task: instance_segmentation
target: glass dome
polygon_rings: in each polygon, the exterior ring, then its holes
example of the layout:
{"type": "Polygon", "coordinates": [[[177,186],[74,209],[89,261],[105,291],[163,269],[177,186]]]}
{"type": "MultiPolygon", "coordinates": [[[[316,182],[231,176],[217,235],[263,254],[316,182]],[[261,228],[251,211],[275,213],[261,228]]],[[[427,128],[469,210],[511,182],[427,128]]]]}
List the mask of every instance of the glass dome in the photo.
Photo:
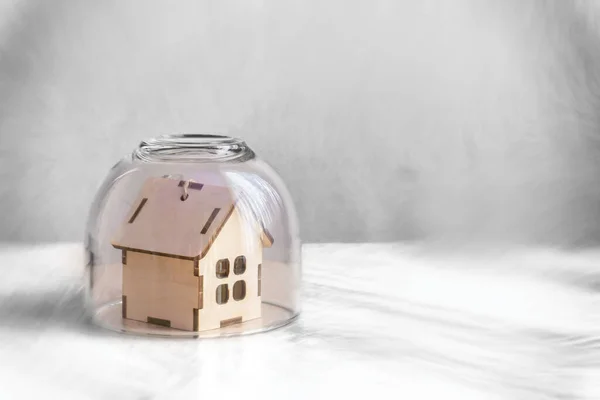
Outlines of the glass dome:
{"type": "Polygon", "coordinates": [[[180,135],[161,137],[146,141],[112,168],[97,194],[91,208],[86,232],[86,246],[88,257],[88,277],[87,306],[93,320],[97,325],[121,332],[167,336],[213,337],[257,332],[275,328],[290,322],[299,312],[298,300],[301,266],[298,227],[294,207],[287,189],[276,173],[241,140],[229,137],[210,135],[180,135]]]}

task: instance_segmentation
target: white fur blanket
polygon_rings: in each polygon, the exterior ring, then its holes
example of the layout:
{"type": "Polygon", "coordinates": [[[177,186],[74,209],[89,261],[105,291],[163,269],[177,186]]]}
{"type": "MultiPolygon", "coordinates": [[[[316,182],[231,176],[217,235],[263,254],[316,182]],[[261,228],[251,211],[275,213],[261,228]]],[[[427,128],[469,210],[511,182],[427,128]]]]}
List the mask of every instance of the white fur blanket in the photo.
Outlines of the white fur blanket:
{"type": "Polygon", "coordinates": [[[452,251],[421,245],[381,244],[357,245],[307,245],[304,249],[304,278],[303,315],[293,325],[265,334],[221,340],[171,340],[112,335],[81,323],[81,245],[5,246],[0,254],[3,277],[0,281],[0,399],[49,399],[140,399],[243,398],[255,399],[363,398],[378,397],[414,399],[499,400],[596,399],[600,398],[600,300],[597,269],[600,253],[573,253],[542,249],[468,250],[452,251]]]}

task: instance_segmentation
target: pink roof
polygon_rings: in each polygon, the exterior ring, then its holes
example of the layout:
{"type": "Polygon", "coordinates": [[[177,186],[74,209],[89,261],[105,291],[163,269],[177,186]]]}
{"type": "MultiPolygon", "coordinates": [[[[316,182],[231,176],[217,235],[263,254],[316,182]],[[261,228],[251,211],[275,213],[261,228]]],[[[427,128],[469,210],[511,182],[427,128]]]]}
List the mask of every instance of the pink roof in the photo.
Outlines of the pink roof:
{"type": "MultiPolygon", "coordinates": [[[[113,246],[120,249],[133,250],[181,258],[191,259],[204,257],[235,207],[234,194],[226,187],[191,183],[187,191],[189,195],[183,202],[181,199],[184,181],[166,178],[150,178],[145,182],[124,223],[112,242],[113,246]]],[[[266,247],[271,245],[272,239],[266,230],[260,235],[266,247]]]]}

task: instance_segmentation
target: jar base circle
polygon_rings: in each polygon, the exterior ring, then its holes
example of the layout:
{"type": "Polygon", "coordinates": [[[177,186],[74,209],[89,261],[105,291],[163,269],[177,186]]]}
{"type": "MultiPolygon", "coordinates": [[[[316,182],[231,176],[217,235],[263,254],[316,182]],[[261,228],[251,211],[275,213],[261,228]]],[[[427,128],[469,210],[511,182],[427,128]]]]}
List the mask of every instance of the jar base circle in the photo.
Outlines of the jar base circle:
{"type": "Polygon", "coordinates": [[[210,338],[246,335],[268,331],[282,327],[291,323],[298,317],[298,313],[295,314],[290,310],[284,307],[273,304],[262,302],[262,317],[238,324],[220,328],[197,332],[180,330],[128,319],[122,318],[122,305],[121,301],[116,301],[96,308],[95,312],[92,316],[92,322],[99,327],[121,333],[136,335],[167,337],[210,338]]]}

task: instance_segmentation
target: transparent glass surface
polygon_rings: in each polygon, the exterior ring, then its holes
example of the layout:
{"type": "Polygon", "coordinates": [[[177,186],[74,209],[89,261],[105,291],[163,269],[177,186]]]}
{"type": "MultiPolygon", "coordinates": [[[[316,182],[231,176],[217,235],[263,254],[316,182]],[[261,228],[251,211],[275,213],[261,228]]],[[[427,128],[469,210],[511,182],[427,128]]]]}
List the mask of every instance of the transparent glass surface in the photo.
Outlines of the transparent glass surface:
{"type": "Polygon", "coordinates": [[[91,207],[86,231],[87,269],[88,276],[87,307],[95,323],[105,328],[128,333],[167,336],[211,337],[258,332],[275,328],[290,322],[299,312],[298,296],[301,270],[300,245],[296,215],[289,193],[279,176],[240,139],[211,135],[180,135],[161,137],[146,141],[112,168],[99,190],[91,207]]]}

